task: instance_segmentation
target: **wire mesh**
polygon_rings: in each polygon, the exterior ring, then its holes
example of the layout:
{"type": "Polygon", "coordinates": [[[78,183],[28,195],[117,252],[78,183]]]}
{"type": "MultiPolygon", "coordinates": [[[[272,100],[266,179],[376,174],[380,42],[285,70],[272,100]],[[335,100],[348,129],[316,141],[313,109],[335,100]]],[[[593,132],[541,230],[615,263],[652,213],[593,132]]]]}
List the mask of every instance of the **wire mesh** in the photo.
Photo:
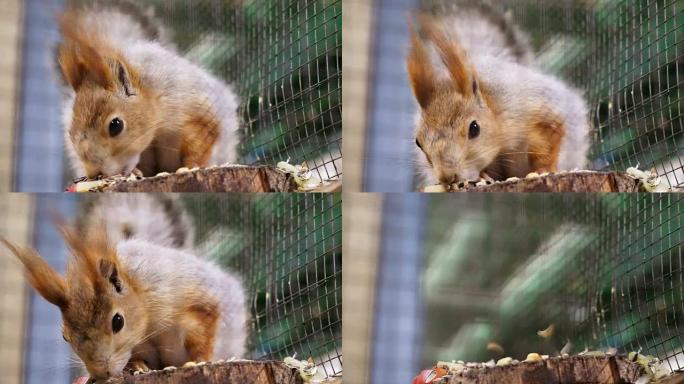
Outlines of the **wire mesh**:
{"type": "Polygon", "coordinates": [[[241,155],[245,162],[274,164],[289,157],[293,163],[307,162],[310,168],[315,168],[324,180],[341,176],[341,91],[342,87],[341,70],[341,18],[342,6],[340,0],[305,0],[229,2],[206,0],[190,2],[180,0],[168,1],[152,0],[165,23],[172,27],[180,50],[186,52],[233,84],[240,100],[240,115],[244,122],[241,155]]]}
{"type": "MultiPolygon", "coordinates": [[[[188,1],[147,0],[136,4],[142,9],[151,5],[159,22],[171,31],[173,43],[180,53],[229,84],[237,96],[239,124],[238,162],[246,164],[274,164],[288,159],[295,164],[305,163],[323,180],[339,178],[342,174],[341,71],[341,0],[231,1],[208,0],[188,1]]],[[[52,157],[64,157],[61,121],[52,112],[61,110],[59,97],[43,97],[33,92],[36,79],[49,84],[50,96],[58,93],[58,78],[52,50],[54,43],[28,41],[23,54],[24,77],[21,86],[23,97],[17,99],[17,108],[27,116],[19,121],[19,132],[25,132],[17,139],[14,171],[15,189],[23,191],[54,192],[62,189],[61,181],[76,177],[61,161],[51,161],[51,174],[59,174],[48,179],[34,163],[36,142],[52,157]],[[33,117],[45,115],[31,111],[50,110],[48,125],[51,133],[60,133],[47,141],[34,139],[46,125],[34,123],[33,117]]],[[[54,21],[38,24],[28,22],[36,18],[27,17],[23,28],[26,40],[38,32],[56,39],[59,35],[54,21]]],[[[55,15],[66,5],[59,0],[28,9],[27,15],[55,15]]],[[[230,103],[216,95],[211,102],[222,108],[230,103]]],[[[128,0],[97,0],[102,5],[132,2],[128,0]]],[[[81,0],[66,0],[66,4],[80,5],[94,3],[81,0]]]]}
{"type": "MultiPolygon", "coordinates": [[[[530,36],[536,55],[537,66],[544,72],[556,75],[583,92],[589,111],[592,131],[589,169],[623,171],[638,164],[641,168],[654,169],[674,187],[684,183],[682,131],[682,90],[684,9],[678,0],[603,1],[545,0],[493,0],[487,2],[503,13],[509,13],[511,20],[530,36]]],[[[373,81],[368,91],[380,100],[368,103],[371,117],[366,135],[367,145],[364,175],[365,189],[371,191],[407,191],[413,189],[417,180],[409,181],[414,174],[414,120],[406,117],[418,111],[408,85],[406,72],[403,68],[408,48],[408,33],[406,19],[402,14],[422,9],[444,14],[473,1],[465,0],[406,0],[399,2],[379,0],[376,4],[374,33],[376,48],[371,53],[373,81]]]]}
{"type": "MultiPolygon", "coordinates": [[[[429,196],[427,209],[407,214],[405,220],[422,215],[427,217],[423,250],[414,257],[425,260],[421,276],[420,311],[399,311],[400,304],[375,310],[394,314],[394,323],[411,324],[405,317],[422,321],[416,329],[404,329],[407,338],[416,340],[415,374],[441,360],[485,361],[506,356],[522,359],[531,351],[556,356],[568,341],[573,344],[572,353],[578,353],[586,348],[595,350],[613,347],[622,353],[637,351],[660,358],[668,369],[675,371],[684,368],[684,337],[681,313],[684,306],[684,261],[682,242],[684,234],[684,196],[623,194],[607,195],[585,194],[543,195],[517,194],[513,195],[469,195],[454,199],[444,196],[429,196]],[[539,337],[538,331],[548,329],[551,324],[555,328],[551,336],[539,337]],[[503,347],[503,355],[489,344],[493,342],[503,347]]],[[[393,356],[385,356],[372,370],[390,370],[393,356]]],[[[393,232],[386,232],[384,242],[398,241],[393,232]]],[[[393,255],[383,255],[383,266],[393,255]]]]}
{"type": "Polygon", "coordinates": [[[236,196],[184,196],[183,200],[193,214],[198,230],[197,244],[208,240],[220,228],[221,237],[217,243],[215,253],[221,261],[235,270],[243,278],[252,313],[250,350],[254,359],[280,359],[295,355],[305,359],[311,356],[329,377],[342,373],[341,347],[342,298],[341,293],[341,230],[341,194],[279,194],[269,196],[240,195],[236,196]]]}

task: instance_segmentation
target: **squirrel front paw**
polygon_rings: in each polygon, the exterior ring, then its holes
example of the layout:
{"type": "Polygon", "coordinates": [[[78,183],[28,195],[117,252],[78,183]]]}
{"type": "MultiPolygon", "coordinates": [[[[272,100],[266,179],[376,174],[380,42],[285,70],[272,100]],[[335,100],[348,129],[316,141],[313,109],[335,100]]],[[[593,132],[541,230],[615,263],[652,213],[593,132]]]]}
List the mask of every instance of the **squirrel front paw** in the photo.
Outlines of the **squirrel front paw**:
{"type": "Polygon", "coordinates": [[[128,364],[128,368],[132,370],[134,375],[140,374],[141,373],[145,373],[150,371],[150,369],[146,364],[144,360],[133,360],[135,361],[130,361],[128,364]]]}

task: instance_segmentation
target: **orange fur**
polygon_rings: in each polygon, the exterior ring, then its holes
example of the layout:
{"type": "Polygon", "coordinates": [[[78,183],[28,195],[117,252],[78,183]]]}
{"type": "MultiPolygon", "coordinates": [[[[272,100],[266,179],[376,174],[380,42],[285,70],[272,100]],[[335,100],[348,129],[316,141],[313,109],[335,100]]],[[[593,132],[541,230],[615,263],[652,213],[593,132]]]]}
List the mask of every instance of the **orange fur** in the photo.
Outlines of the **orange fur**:
{"type": "Polygon", "coordinates": [[[428,37],[435,45],[444,64],[456,86],[456,91],[465,97],[474,96],[473,91],[473,81],[475,81],[475,74],[472,64],[468,61],[466,52],[462,48],[459,43],[452,39],[449,39],[447,35],[436,27],[434,22],[427,21],[421,24],[425,30],[428,37]]]}
{"type": "Polygon", "coordinates": [[[66,281],[53,269],[47,263],[36,251],[32,249],[19,247],[6,239],[0,237],[0,241],[21,261],[25,268],[25,273],[29,282],[38,292],[42,296],[49,302],[57,306],[63,311],[67,309],[69,302],[66,295],[66,281]]]}
{"type": "Polygon", "coordinates": [[[412,88],[415,96],[421,107],[426,108],[434,96],[435,90],[435,85],[434,72],[430,62],[429,56],[423,44],[420,40],[412,23],[409,20],[409,26],[411,37],[411,47],[407,59],[407,68],[412,88]]]}
{"type": "Polygon", "coordinates": [[[565,129],[562,120],[551,118],[548,116],[540,116],[536,123],[530,127],[529,138],[530,148],[529,161],[532,170],[539,173],[548,172],[554,172],[558,170],[558,160],[562,141],[565,134],[565,129]]]}
{"type": "Polygon", "coordinates": [[[214,345],[218,324],[219,314],[218,303],[210,298],[202,297],[198,297],[193,303],[185,309],[182,315],[181,323],[186,332],[185,346],[192,361],[210,361],[213,354],[214,345]]]}
{"type": "MultiPolygon", "coordinates": [[[[206,166],[211,155],[211,149],[218,138],[219,134],[219,123],[212,114],[198,113],[197,115],[189,117],[183,128],[180,152],[183,166],[190,168],[200,166],[206,166]]],[[[203,108],[199,108],[198,111],[203,111],[203,108]]]]}

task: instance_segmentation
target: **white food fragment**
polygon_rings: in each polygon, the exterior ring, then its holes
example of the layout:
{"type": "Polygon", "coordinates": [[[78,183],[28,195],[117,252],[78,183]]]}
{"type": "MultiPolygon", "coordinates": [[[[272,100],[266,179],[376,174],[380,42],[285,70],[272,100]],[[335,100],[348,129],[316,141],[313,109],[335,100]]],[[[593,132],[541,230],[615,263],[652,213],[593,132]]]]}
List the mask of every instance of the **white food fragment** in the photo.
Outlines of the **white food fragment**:
{"type": "Polygon", "coordinates": [[[296,360],[296,355],[292,357],[286,357],[283,361],[289,368],[298,370],[301,377],[305,383],[310,383],[314,384],[321,383],[325,380],[325,376],[322,371],[321,373],[311,359],[307,360],[296,360]]]}
{"type": "Polygon", "coordinates": [[[475,184],[477,187],[481,187],[486,186],[490,183],[486,180],[484,179],[481,179],[480,181],[475,184]]]}
{"type": "Polygon", "coordinates": [[[516,177],[511,177],[504,180],[507,182],[515,182],[520,181],[520,178],[516,177]]]}
{"type": "Polygon", "coordinates": [[[189,361],[185,363],[184,363],[182,367],[184,368],[189,367],[193,367],[199,365],[195,362],[193,361],[189,361]]]}
{"type": "Polygon", "coordinates": [[[186,167],[182,167],[178,169],[177,169],[175,173],[178,174],[190,172],[190,169],[186,167]]]}
{"type": "Polygon", "coordinates": [[[424,188],[424,192],[429,193],[442,193],[447,192],[446,188],[443,185],[439,184],[441,185],[436,185],[428,186],[424,188]]]}
{"type": "Polygon", "coordinates": [[[170,372],[176,371],[178,369],[174,366],[169,366],[164,368],[163,367],[163,371],[170,372]]]}
{"type": "Polygon", "coordinates": [[[103,187],[107,185],[109,183],[105,180],[96,180],[94,181],[87,181],[76,184],[76,192],[88,192],[94,189],[98,189],[103,187]]]}
{"type": "Polygon", "coordinates": [[[280,172],[292,175],[300,191],[309,191],[318,188],[322,185],[322,181],[309,170],[305,163],[298,165],[293,165],[289,163],[289,157],[287,161],[278,162],[276,167],[280,172]]]}
{"type": "Polygon", "coordinates": [[[500,358],[496,363],[496,366],[502,366],[511,365],[513,361],[514,360],[510,357],[500,358]]]}
{"type": "Polygon", "coordinates": [[[171,174],[167,172],[161,172],[157,174],[156,173],[155,177],[161,177],[168,176],[171,174]]]}
{"type": "Polygon", "coordinates": [[[542,357],[537,353],[529,353],[526,358],[525,362],[531,362],[542,361],[542,357]]]}
{"type": "Polygon", "coordinates": [[[541,175],[536,172],[532,172],[526,175],[526,179],[530,179],[539,178],[540,176],[541,175]]]}

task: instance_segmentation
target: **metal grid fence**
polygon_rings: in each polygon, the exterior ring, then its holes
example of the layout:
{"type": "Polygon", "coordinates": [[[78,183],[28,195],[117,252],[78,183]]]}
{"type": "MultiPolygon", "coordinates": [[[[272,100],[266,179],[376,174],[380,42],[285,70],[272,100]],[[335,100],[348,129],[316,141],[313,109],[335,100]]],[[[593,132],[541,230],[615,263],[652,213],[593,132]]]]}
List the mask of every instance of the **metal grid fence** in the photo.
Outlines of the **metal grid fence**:
{"type": "Polygon", "coordinates": [[[252,359],[282,359],[296,354],[300,359],[313,358],[328,376],[341,375],[342,272],[341,268],[342,246],[342,211],[340,194],[279,194],[267,196],[243,195],[184,195],[183,200],[193,215],[198,230],[196,244],[209,243],[213,249],[210,253],[237,272],[243,278],[252,315],[250,348],[252,359]]]}
{"type": "MultiPolygon", "coordinates": [[[[158,19],[172,32],[173,42],[181,53],[230,84],[237,95],[240,122],[238,162],[248,164],[274,164],[287,159],[298,164],[305,162],[323,180],[339,178],[342,173],[341,71],[342,43],[341,0],[228,1],[212,0],[148,0],[136,3],[142,8],[152,6],[158,19]]],[[[30,0],[23,24],[22,79],[16,107],[19,113],[13,170],[14,191],[53,192],[62,190],[66,181],[73,177],[67,166],[61,130],[58,78],[54,64],[53,47],[60,38],[53,16],[67,5],[91,4],[95,2],[80,0],[51,0],[47,2],[30,0]],[[36,150],[38,143],[51,160],[47,170],[36,150]]],[[[132,2],[128,0],[96,0],[103,4],[132,2]]]]}
{"type": "Polygon", "coordinates": [[[272,164],[289,159],[294,163],[307,162],[310,168],[317,170],[322,179],[341,177],[341,134],[342,130],[341,113],[342,7],[341,0],[328,0],[240,1],[228,2],[212,0],[187,1],[183,0],[151,0],[164,23],[173,29],[175,40],[180,49],[233,84],[240,100],[240,115],[243,121],[241,156],[244,162],[272,164]]]}
{"type": "Polygon", "coordinates": [[[382,251],[377,298],[394,295],[396,299],[376,307],[374,334],[375,357],[371,371],[379,383],[389,379],[407,382],[422,369],[432,366],[439,360],[485,361],[506,356],[522,359],[530,352],[556,355],[569,340],[573,345],[572,354],[586,349],[618,348],[619,352],[639,351],[659,357],[670,370],[684,369],[684,323],[681,315],[684,308],[684,196],[623,194],[609,195],[537,195],[533,194],[493,195],[474,194],[455,199],[444,196],[390,196],[383,206],[384,237],[380,244],[405,243],[407,237],[423,241],[422,249],[412,255],[394,251],[391,246],[382,251]],[[378,346],[412,343],[412,349],[397,355],[378,346]],[[425,219],[424,234],[408,235],[406,229],[425,219]],[[418,273],[397,273],[398,265],[421,266],[418,273]],[[547,329],[552,323],[556,331],[548,338],[538,336],[537,331],[547,329]],[[486,348],[491,341],[505,349],[503,355],[486,348]],[[421,287],[417,298],[412,293],[415,283],[421,287]]]}
{"type": "MultiPolygon", "coordinates": [[[[583,92],[589,108],[592,128],[589,168],[623,171],[638,164],[643,169],[654,169],[672,186],[684,184],[684,144],[682,114],[684,99],[682,73],[684,69],[684,8],[678,0],[588,0],[491,0],[485,2],[504,13],[509,12],[512,21],[531,37],[538,67],[545,72],[557,75],[583,92]]],[[[409,41],[405,15],[418,10],[452,12],[460,6],[471,4],[473,0],[379,0],[375,2],[374,48],[371,52],[371,77],[369,110],[364,177],[364,189],[370,191],[407,191],[415,188],[413,117],[417,107],[408,84],[404,63],[409,41]]]]}

